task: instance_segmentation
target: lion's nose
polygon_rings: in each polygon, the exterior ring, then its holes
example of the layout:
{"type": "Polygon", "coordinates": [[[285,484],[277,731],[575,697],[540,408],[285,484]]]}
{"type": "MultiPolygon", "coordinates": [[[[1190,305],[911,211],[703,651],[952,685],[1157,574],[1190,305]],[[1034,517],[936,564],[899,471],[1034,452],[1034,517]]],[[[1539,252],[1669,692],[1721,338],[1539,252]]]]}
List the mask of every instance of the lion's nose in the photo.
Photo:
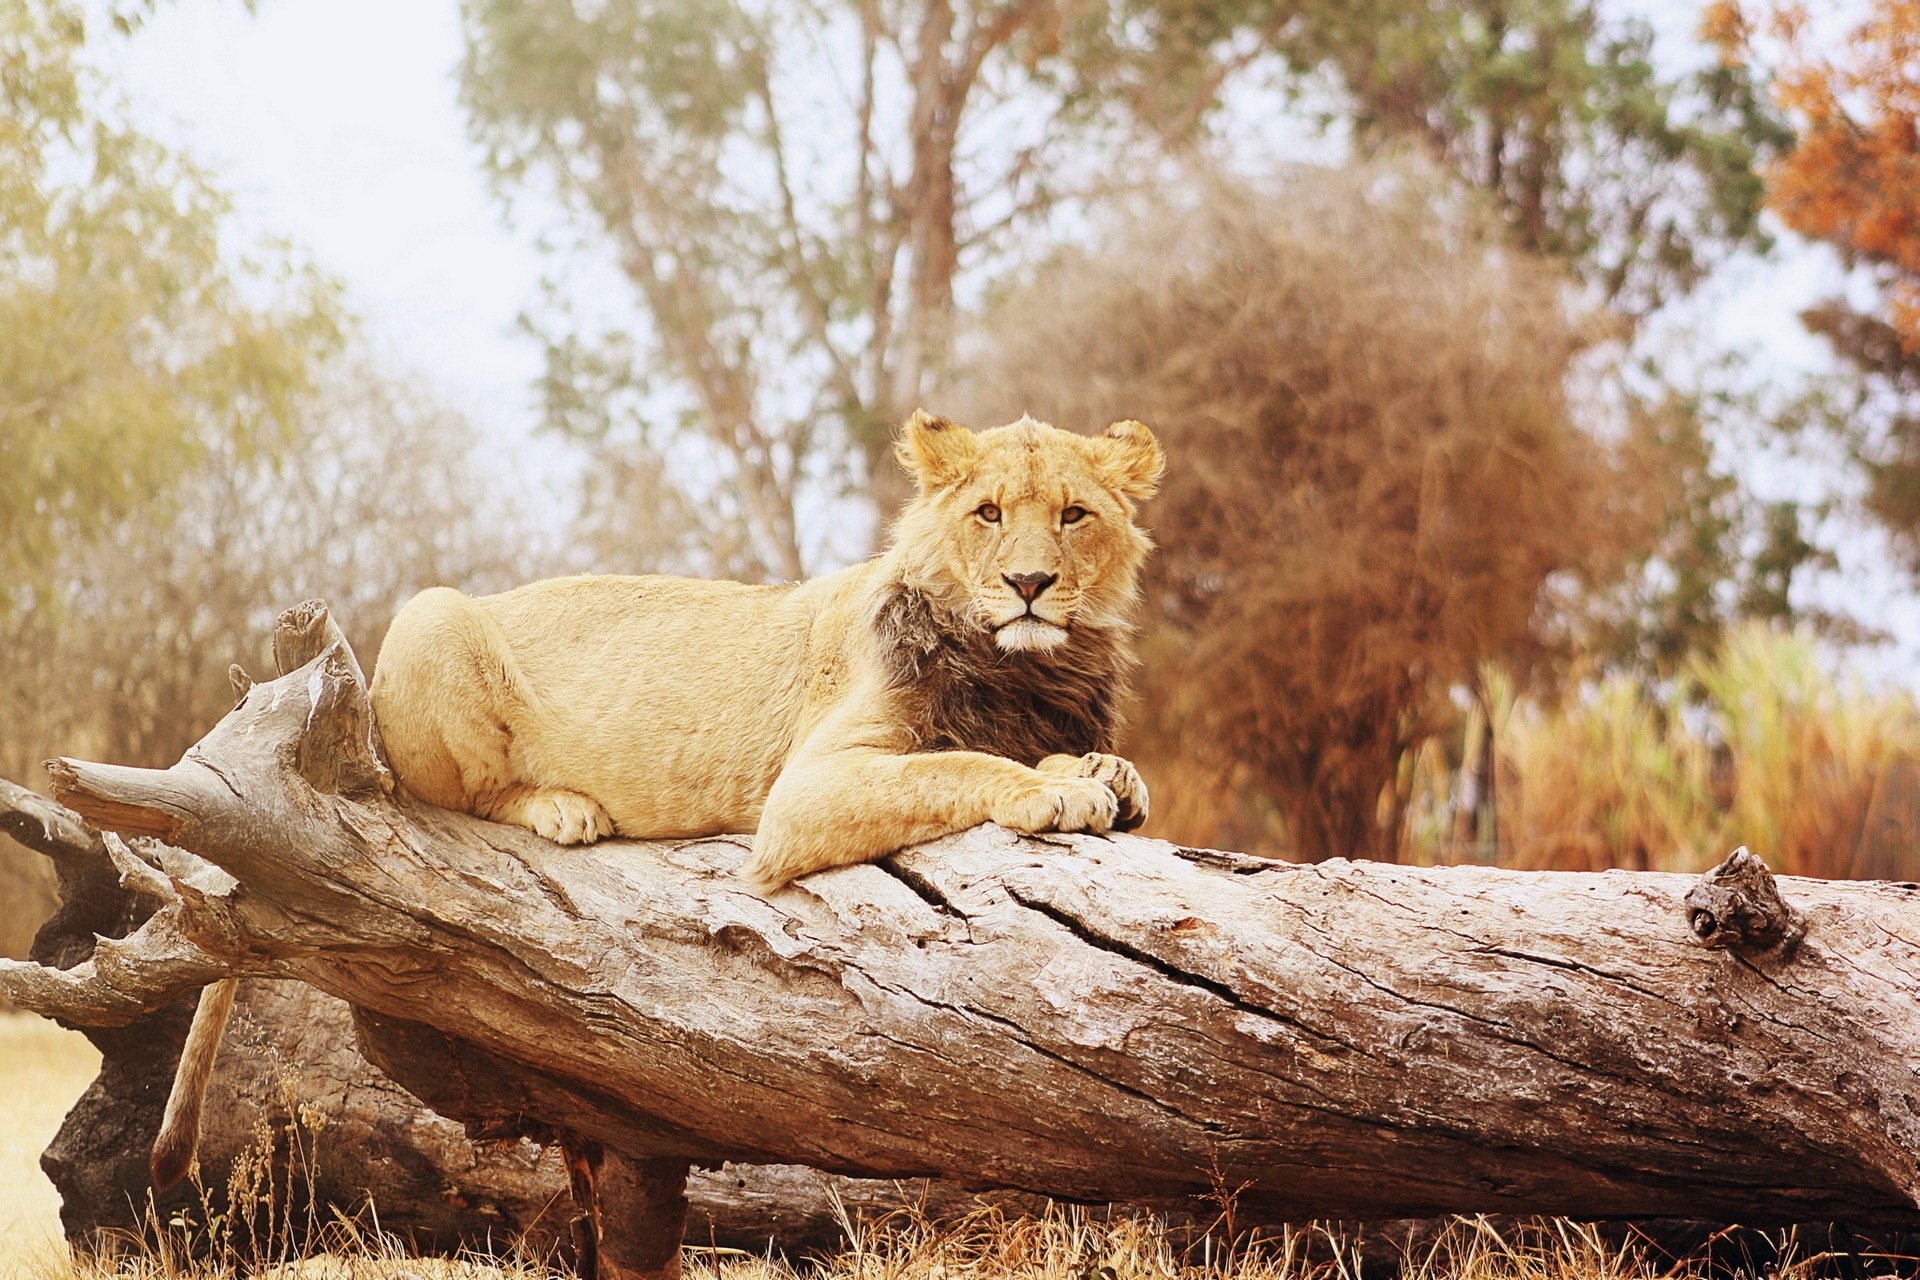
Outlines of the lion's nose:
{"type": "Polygon", "coordinates": [[[1009,575],[1003,575],[1003,580],[1007,582],[1025,602],[1031,603],[1057,580],[1057,575],[1034,572],[1009,575]]]}

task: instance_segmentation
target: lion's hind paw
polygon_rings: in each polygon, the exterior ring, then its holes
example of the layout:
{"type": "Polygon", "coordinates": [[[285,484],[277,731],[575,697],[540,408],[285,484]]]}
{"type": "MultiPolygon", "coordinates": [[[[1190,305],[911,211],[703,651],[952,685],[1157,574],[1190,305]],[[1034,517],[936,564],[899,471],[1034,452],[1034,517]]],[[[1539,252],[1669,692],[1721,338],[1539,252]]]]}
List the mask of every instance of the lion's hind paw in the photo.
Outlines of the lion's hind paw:
{"type": "Polygon", "coordinates": [[[491,816],[496,820],[526,827],[554,842],[567,845],[589,843],[614,833],[614,826],[604,807],[597,801],[581,793],[558,789],[543,789],[524,792],[509,803],[497,807],[491,816]]]}

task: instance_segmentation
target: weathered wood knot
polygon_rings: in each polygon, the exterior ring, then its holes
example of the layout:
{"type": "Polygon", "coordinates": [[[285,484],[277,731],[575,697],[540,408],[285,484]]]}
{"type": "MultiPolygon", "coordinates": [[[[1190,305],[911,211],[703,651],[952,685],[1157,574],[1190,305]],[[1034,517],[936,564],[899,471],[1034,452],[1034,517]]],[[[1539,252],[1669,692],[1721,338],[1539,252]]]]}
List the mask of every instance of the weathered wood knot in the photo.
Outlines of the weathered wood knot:
{"type": "Polygon", "coordinates": [[[1780,896],[1774,876],[1764,862],[1743,846],[1701,877],[1684,899],[1688,925],[1696,941],[1706,946],[1758,952],[1776,948],[1789,952],[1805,934],[1805,921],[1780,896]]]}

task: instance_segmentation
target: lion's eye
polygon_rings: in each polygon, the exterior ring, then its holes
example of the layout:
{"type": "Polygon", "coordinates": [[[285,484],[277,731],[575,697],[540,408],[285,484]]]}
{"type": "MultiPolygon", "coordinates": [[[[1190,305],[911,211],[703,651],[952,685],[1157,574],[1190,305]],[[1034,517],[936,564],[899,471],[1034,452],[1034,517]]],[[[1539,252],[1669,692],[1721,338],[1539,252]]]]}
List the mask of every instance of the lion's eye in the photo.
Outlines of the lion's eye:
{"type": "Polygon", "coordinates": [[[1062,510],[1060,518],[1063,525],[1071,525],[1084,518],[1088,513],[1085,509],[1078,506],[1069,506],[1062,510]]]}
{"type": "Polygon", "coordinates": [[[1001,518],[1001,509],[996,505],[990,502],[984,504],[977,508],[974,514],[988,523],[998,523],[1001,518]]]}

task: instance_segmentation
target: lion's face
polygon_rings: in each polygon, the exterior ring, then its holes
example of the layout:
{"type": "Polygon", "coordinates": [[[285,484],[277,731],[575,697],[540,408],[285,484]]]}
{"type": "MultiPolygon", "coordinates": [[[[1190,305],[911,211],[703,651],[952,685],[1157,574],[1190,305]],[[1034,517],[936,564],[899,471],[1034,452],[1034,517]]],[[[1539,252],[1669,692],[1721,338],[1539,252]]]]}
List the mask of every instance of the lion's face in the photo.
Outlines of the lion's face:
{"type": "Polygon", "coordinates": [[[920,489],[895,526],[895,542],[912,585],[936,597],[956,615],[992,633],[1003,650],[1047,650],[1063,643],[1073,626],[1122,627],[1135,596],[1135,578],[1151,542],[1133,523],[1134,501],[1152,495],[1163,461],[1150,430],[1136,422],[1117,423],[1100,437],[1078,436],[1029,419],[977,433],[920,411],[904,427],[896,452],[920,489]]]}

